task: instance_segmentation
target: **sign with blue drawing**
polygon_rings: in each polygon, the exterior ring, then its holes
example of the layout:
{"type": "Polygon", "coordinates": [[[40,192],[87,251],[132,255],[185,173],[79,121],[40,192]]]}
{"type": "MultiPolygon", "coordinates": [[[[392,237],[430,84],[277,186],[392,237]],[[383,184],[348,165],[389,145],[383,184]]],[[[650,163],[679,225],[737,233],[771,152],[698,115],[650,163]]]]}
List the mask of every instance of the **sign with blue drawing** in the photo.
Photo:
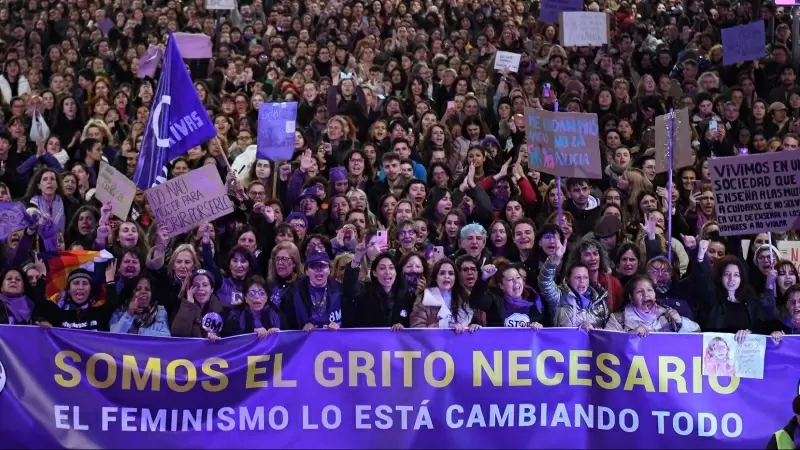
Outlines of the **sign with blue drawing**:
{"type": "Polygon", "coordinates": [[[602,171],[598,136],[599,132],[597,115],[585,113],[556,113],[540,109],[525,108],[527,145],[529,152],[529,169],[557,176],[596,179],[602,178],[602,171]]]}

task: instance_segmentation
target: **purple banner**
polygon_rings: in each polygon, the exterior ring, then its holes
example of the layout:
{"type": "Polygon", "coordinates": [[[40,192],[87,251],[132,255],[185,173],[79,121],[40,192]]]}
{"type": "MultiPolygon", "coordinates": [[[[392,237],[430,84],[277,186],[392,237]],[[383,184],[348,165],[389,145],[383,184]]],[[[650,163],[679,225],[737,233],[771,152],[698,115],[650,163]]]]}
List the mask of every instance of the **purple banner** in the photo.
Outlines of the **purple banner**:
{"type": "Polygon", "coordinates": [[[558,24],[559,22],[559,13],[562,12],[584,11],[584,2],[581,0],[543,0],[541,4],[539,20],[543,22],[558,24]]]}
{"type": "Polygon", "coordinates": [[[156,338],[0,325],[0,447],[163,448],[566,448],[764,448],[771,435],[792,419],[791,403],[798,390],[798,373],[788,369],[800,365],[800,340],[787,337],[779,344],[768,341],[764,380],[703,376],[701,372],[702,334],[653,334],[643,339],[631,334],[555,329],[537,332],[525,329],[484,329],[459,335],[447,330],[359,330],[283,332],[259,342],[253,334],[210,343],[204,340],[156,338]]]}

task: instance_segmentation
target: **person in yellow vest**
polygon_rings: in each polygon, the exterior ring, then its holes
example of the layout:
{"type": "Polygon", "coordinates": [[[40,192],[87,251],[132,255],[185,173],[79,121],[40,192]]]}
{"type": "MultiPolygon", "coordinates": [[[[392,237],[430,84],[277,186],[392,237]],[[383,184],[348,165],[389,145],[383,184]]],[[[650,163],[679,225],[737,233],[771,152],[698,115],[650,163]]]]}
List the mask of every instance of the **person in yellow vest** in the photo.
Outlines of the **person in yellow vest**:
{"type": "Polygon", "coordinates": [[[794,415],[786,426],[774,433],[767,446],[767,449],[792,450],[800,448],[800,394],[794,398],[794,399],[792,404],[794,415]]]}

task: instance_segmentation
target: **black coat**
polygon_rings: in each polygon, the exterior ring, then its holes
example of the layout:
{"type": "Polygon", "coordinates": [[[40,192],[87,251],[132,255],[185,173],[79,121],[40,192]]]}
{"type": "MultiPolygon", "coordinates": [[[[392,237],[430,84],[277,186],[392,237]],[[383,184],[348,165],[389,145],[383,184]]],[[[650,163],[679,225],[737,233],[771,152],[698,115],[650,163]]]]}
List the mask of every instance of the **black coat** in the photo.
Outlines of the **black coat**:
{"type": "Polygon", "coordinates": [[[399,323],[408,329],[409,321],[414,300],[412,294],[405,289],[395,289],[394,304],[389,312],[389,297],[376,282],[364,283],[358,281],[359,270],[348,265],[346,269],[343,284],[342,307],[345,327],[352,328],[366,328],[370,327],[387,328],[399,323]]]}
{"type": "Polygon", "coordinates": [[[59,308],[58,304],[48,301],[40,302],[36,304],[33,315],[34,321],[47,321],[55,327],[88,330],[109,331],[110,324],[109,323],[111,316],[118,306],[118,300],[116,288],[114,282],[106,283],[106,299],[104,303],[98,306],[90,306],[84,309],[72,309],[68,310],[59,308]]]}
{"type": "MultiPolygon", "coordinates": [[[[505,318],[505,302],[502,293],[493,289],[489,289],[488,282],[479,278],[471,292],[470,299],[470,303],[471,307],[484,311],[486,315],[486,325],[489,327],[506,327],[505,318]]],[[[542,324],[546,324],[544,311],[539,311],[535,301],[527,313],[531,323],[536,322],[542,324]]],[[[534,298],[539,295],[531,292],[534,298]]]]}

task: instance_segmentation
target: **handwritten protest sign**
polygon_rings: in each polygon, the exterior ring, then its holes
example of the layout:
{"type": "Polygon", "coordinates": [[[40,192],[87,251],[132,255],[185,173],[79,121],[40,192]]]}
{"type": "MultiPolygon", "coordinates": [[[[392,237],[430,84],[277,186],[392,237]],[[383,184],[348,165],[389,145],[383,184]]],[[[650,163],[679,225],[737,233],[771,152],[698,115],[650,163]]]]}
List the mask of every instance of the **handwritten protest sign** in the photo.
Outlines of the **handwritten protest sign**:
{"type": "Polygon", "coordinates": [[[102,202],[112,202],[112,214],[123,220],[126,220],[130,211],[136,192],[136,187],[135,183],[106,162],[101,161],[97,179],[95,197],[102,202]]]}
{"type": "Polygon", "coordinates": [[[766,346],[766,336],[750,335],[740,344],[735,341],[733,334],[721,333],[703,333],[702,362],[702,371],[704,376],[729,377],[736,376],[742,378],[764,379],[764,361],[766,346]]]}
{"type": "Polygon", "coordinates": [[[288,102],[284,103],[262,103],[259,108],[258,124],[257,159],[269,159],[275,161],[291,159],[294,151],[297,108],[297,102],[288,102]]]}
{"type": "Polygon", "coordinates": [[[765,56],[765,45],[766,39],[764,21],[758,20],[745,25],[727,28],[722,29],[723,59],[723,65],[730,65],[745,61],[750,61],[759,59],[765,56]]]}
{"type": "Polygon", "coordinates": [[[598,123],[596,114],[578,113],[556,113],[539,109],[525,108],[527,145],[529,150],[529,168],[538,171],[558,176],[598,179],[602,178],[602,173],[598,135],[598,123]]]}
{"type": "Polygon", "coordinates": [[[560,26],[561,41],[564,46],[600,46],[608,43],[610,31],[608,19],[608,15],[603,12],[590,12],[577,11],[573,12],[562,12],[560,16],[561,28],[560,26]]]}
{"type": "Polygon", "coordinates": [[[233,204],[227,194],[227,189],[221,180],[215,165],[205,165],[181,176],[146,190],[145,194],[159,224],[167,225],[170,237],[186,232],[200,224],[226,215],[233,212],[233,204]]]}
{"type": "Polygon", "coordinates": [[[795,222],[800,216],[800,154],[790,152],[781,152],[709,159],[709,169],[716,201],[716,211],[721,235],[735,235],[759,232],[782,232],[795,228],[795,222]]]}
{"type": "Polygon", "coordinates": [[[502,71],[507,69],[510,72],[518,72],[519,68],[521,55],[520,54],[503,51],[497,51],[495,59],[494,69],[498,71],[502,71]]]}
{"type": "Polygon", "coordinates": [[[559,13],[561,12],[582,11],[584,6],[583,0],[542,0],[540,8],[540,15],[539,19],[541,22],[552,23],[559,23],[559,13]]]}
{"type": "MultiPolygon", "coordinates": [[[[680,168],[692,165],[691,136],[692,136],[691,123],[689,117],[688,108],[674,111],[675,116],[672,125],[675,129],[672,131],[673,137],[673,168],[680,168]]],[[[669,113],[657,117],[655,125],[655,135],[656,165],[657,173],[667,172],[669,168],[668,154],[669,150],[669,135],[667,132],[670,125],[669,113]]]]}
{"type": "Polygon", "coordinates": [[[741,378],[747,378],[764,379],[764,361],[766,349],[766,335],[751,335],[747,337],[743,343],[738,345],[735,363],[735,375],[741,378]]]}
{"type": "Polygon", "coordinates": [[[206,9],[211,10],[231,10],[235,9],[235,0],[206,0],[206,9]]]}

